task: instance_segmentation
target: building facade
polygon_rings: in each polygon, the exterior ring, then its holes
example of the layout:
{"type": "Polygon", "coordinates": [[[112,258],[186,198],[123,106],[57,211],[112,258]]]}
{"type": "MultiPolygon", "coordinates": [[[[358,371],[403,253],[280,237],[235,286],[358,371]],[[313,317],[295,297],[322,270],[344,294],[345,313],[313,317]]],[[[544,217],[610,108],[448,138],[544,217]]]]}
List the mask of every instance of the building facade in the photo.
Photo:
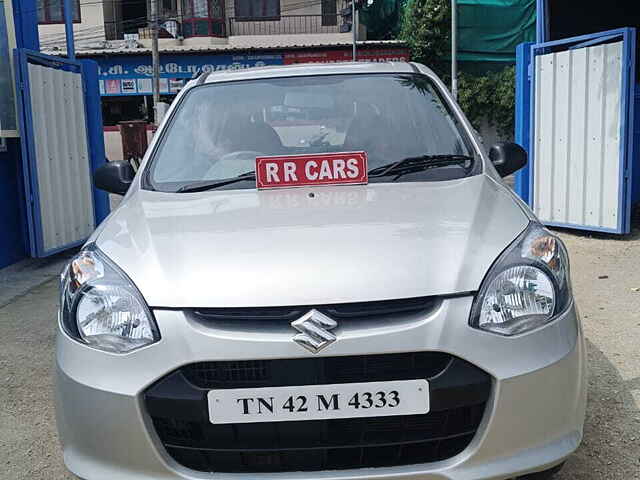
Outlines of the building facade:
{"type": "MultiPolygon", "coordinates": [[[[204,72],[296,63],[351,61],[353,36],[349,2],[342,0],[159,0],[160,93],[164,102],[170,102],[186,82],[204,72]]],[[[93,59],[98,63],[107,153],[109,159],[122,159],[123,151],[119,123],[139,119],[151,124],[153,120],[152,98],[151,17],[150,0],[74,0],[74,30],[77,56],[93,59]]],[[[58,0],[37,0],[40,4],[40,39],[43,51],[56,54],[64,53],[65,35],[59,10],[50,7],[61,4],[58,0]]],[[[408,60],[408,49],[399,42],[366,40],[366,27],[360,26],[358,32],[358,61],[408,60]]]]}
{"type": "MultiPolygon", "coordinates": [[[[237,36],[290,35],[312,35],[341,34],[345,38],[350,37],[351,19],[349,15],[342,15],[342,10],[350,4],[345,0],[158,0],[158,20],[160,27],[160,48],[181,46],[190,47],[230,43],[230,39],[237,36]]],[[[92,49],[104,47],[107,42],[117,45],[119,41],[134,40],[146,47],[150,47],[152,18],[150,0],[72,0],[76,49],[92,49]]],[[[62,4],[61,0],[38,0],[40,40],[43,49],[53,50],[64,47],[64,32],[62,4]]],[[[360,40],[366,40],[366,29],[360,29],[360,40]]]]}

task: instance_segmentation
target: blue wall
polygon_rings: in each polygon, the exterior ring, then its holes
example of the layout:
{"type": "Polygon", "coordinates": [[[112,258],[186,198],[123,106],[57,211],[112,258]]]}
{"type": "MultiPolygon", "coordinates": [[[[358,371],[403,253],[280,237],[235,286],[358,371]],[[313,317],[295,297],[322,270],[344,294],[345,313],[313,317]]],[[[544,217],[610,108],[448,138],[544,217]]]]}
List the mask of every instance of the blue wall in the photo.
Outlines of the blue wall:
{"type": "MultiPolygon", "coordinates": [[[[0,268],[16,262],[27,256],[26,243],[26,228],[25,203],[23,190],[20,139],[7,139],[7,152],[0,153],[0,268]]],[[[13,5],[15,20],[17,46],[34,50],[39,50],[37,19],[37,5],[36,0],[13,0],[13,5]]]]}
{"type": "Polygon", "coordinates": [[[37,19],[38,6],[37,5],[37,0],[13,0],[13,8],[15,20],[15,26],[16,40],[18,48],[27,48],[31,50],[39,51],[39,37],[37,19]]]}
{"type": "Polygon", "coordinates": [[[22,177],[20,161],[20,150],[19,139],[7,139],[8,152],[0,154],[0,268],[6,266],[26,257],[24,227],[24,207],[21,181],[22,177]]]}

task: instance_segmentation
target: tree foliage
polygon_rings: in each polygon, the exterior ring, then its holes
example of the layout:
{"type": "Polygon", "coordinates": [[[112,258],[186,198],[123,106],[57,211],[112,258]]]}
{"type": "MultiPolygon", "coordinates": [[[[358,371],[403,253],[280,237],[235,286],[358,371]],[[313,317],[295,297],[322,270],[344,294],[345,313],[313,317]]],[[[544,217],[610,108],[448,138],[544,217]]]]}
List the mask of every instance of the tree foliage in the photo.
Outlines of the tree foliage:
{"type": "Polygon", "coordinates": [[[487,73],[483,75],[475,75],[462,72],[459,78],[459,91],[458,102],[465,113],[477,130],[481,124],[484,118],[490,125],[495,126],[499,135],[504,138],[511,138],[514,132],[515,98],[515,66],[510,66],[500,71],[487,73]]]}
{"type": "Polygon", "coordinates": [[[372,40],[387,40],[397,38],[399,33],[401,21],[402,4],[401,0],[375,0],[371,5],[363,7],[360,11],[360,20],[367,28],[367,39],[372,40]]]}
{"type": "Polygon", "coordinates": [[[451,19],[450,0],[407,0],[403,10],[400,36],[408,45],[411,51],[412,59],[429,66],[442,78],[447,76],[451,47],[450,31],[451,27],[451,19]]]}
{"type": "MultiPolygon", "coordinates": [[[[403,11],[400,38],[406,42],[410,49],[412,60],[428,65],[446,84],[450,83],[451,38],[451,17],[450,0],[406,0],[403,11]]],[[[515,93],[515,68],[511,65],[499,71],[481,74],[466,72],[463,64],[461,64],[459,79],[459,102],[463,110],[478,131],[485,118],[490,125],[494,125],[501,136],[512,136],[514,128],[515,93]]]]}

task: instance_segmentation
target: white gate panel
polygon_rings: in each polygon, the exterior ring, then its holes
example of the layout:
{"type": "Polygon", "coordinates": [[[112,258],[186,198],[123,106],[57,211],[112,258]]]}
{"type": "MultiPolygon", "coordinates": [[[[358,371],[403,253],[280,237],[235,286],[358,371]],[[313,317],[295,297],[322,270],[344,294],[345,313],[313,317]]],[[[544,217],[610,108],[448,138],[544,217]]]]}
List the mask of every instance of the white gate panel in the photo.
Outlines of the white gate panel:
{"type": "Polygon", "coordinates": [[[50,251],[84,240],[94,231],[95,223],[86,128],[85,110],[82,77],[79,73],[29,63],[28,69],[31,92],[31,102],[39,195],[40,201],[38,206],[41,220],[44,251],[50,251]]]}
{"type": "Polygon", "coordinates": [[[619,197],[622,188],[620,172],[622,61],[623,41],[535,56],[535,154],[533,192],[535,214],[544,222],[560,225],[584,225],[598,228],[617,229],[619,197]]]}

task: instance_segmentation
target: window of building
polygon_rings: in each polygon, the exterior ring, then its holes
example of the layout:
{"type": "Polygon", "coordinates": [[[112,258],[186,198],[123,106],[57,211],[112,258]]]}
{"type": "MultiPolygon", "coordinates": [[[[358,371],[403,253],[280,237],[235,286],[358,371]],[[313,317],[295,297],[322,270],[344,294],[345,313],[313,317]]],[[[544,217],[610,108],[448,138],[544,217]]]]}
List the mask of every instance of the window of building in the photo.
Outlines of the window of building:
{"type": "Polygon", "coordinates": [[[207,36],[221,37],[225,36],[225,19],[224,0],[183,0],[183,9],[182,32],[184,37],[207,36]]]}
{"type": "Polygon", "coordinates": [[[160,7],[161,15],[167,16],[174,15],[177,13],[177,0],[162,0],[159,5],[160,7]]]}
{"type": "MultiPolygon", "coordinates": [[[[38,23],[43,24],[59,24],[64,23],[64,0],[37,0],[38,12],[38,23]]],[[[73,19],[74,23],[80,23],[81,19],[80,10],[80,0],[72,0],[73,19]]]]}
{"type": "Polygon", "coordinates": [[[322,0],[321,4],[322,22],[322,26],[333,26],[337,25],[337,0],[322,0]]]}
{"type": "Polygon", "coordinates": [[[235,0],[235,13],[236,21],[257,21],[280,20],[280,0],[235,0]]]}
{"type": "MultiPolygon", "coordinates": [[[[111,4],[119,13],[113,13],[113,15],[121,15],[120,19],[112,16],[109,20],[105,19],[105,26],[107,29],[111,28],[116,34],[116,38],[122,39],[124,34],[138,34],[140,28],[148,27],[149,21],[148,15],[149,7],[147,0],[118,0],[121,2],[125,1],[125,4],[116,5],[116,2],[111,4]]],[[[83,4],[89,0],[82,0],[83,4]]],[[[110,9],[105,9],[106,14],[110,9]]]]}
{"type": "MultiPolygon", "coordinates": [[[[178,14],[178,4],[180,0],[157,0],[158,13],[160,22],[164,21],[168,19],[174,19],[178,14]]],[[[151,20],[150,16],[151,8],[151,4],[152,0],[146,0],[146,11],[149,12],[149,20],[151,20]]],[[[128,5],[131,0],[121,0],[124,5],[128,5]]]]}

